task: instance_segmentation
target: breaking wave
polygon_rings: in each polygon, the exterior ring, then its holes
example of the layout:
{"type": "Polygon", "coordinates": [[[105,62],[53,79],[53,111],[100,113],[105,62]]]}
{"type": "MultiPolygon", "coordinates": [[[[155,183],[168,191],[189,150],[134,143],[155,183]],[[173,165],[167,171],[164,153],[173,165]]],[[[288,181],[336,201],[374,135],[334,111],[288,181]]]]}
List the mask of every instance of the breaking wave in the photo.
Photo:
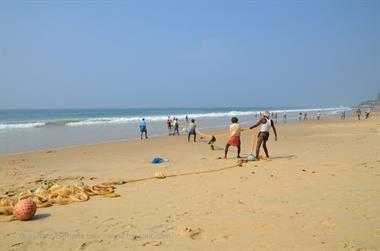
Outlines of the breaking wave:
{"type": "MultiPolygon", "coordinates": [[[[0,130],[21,129],[41,128],[46,127],[69,126],[89,126],[93,125],[116,124],[121,124],[136,123],[143,117],[150,122],[166,121],[167,117],[166,115],[148,115],[146,116],[132,116],[110,117],[102,117],[78,119],[57,120],[47,121],[38,121],[14,123],[0,123],[0,130]]],[[[190,118],[200,119],[201,118],[217,118],[237,116],[253,116],[258,113],[263,112],[263,110],[257,110],[253,111],[238,111],[218,112],[179,114],[171,114],[181,120],[185,119],[186,115],[190,118]]],[[[294,109],[272,110],[270,112],[279,113],[287,112],[290,117],[300,112],[307,112],[311,113],[320,111],[327,115],[334,115],[344,111],[348,111],[352,109],[349,107],[337,107],[333,108],[326,108],[294,109]]]]}

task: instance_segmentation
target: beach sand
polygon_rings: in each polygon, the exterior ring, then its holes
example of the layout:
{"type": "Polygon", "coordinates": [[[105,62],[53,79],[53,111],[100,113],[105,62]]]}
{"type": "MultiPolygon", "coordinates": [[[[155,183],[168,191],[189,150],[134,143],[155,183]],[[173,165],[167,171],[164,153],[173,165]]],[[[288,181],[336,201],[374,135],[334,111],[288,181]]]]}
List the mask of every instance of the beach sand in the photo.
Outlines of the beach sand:
{"type": "MultiPolygon", "coordinates": [[[[380,250],[380,115],[376,114],[368,120],[358,121],[351,117],[343,121],[334,119],[277,125],[279,138],[276,143],[272,132],[268,146],[273,161],[258,161],[246,163],[242,166],[214,172],[147,180],[116,186],[116,192],[120,194],[120,198],[91,197],[89,201],[45,208],[39,208],[33,220],[24,222],[18,221],[0,222],[0,250],[231,250],[380,250]]],[[[16,192],[37,187],[41,180],[56,179],[66,183],[81,177],[86,184],[94,184],[117,179],[135,179],[154,176],[154,172],[161,172],[168,175],[216,169],[237,164],[236,152],[230,151],[228,160],[220,159],[227,137],[217,139],[215,152],[205,142],[187,143],[186,136],[157,138],[139,141],[124,141],[13,155],[0,157],[0,194],[16,192]],[[150,162],[155,155],[170,159],[168,163],[153,166],[150,162]]],[[[244,156],[251,151],[252,130],[242,132],[242,151],[244,156]]]]}

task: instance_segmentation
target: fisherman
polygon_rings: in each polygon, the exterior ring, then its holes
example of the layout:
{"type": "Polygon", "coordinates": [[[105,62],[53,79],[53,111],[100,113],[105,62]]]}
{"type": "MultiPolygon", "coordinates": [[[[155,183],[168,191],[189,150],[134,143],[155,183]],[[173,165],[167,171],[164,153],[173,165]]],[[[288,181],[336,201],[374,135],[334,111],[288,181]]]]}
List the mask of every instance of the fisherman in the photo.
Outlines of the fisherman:
{"type": "Polygon", "coordinates": [[[283,114],[283,122],[286,123],[287,123],[287,114],[285,111],[283,114]]]}
{"type": "Polygon", "coordinates": [[[145,132],[145,136],[146,140],[148,138],[147,133],[146,123],[145,118],[142,118],[141,122],[140,120],[140,125],[141,139],[143,139],[143,135],[145,132]]]}
{"type": "Polygon", "coordinates": [[[368,119],[370,115],[371,111],[370,107],[365,113],[365,118],[368,119]]]}
{"type": "Polygon", "coordinates": [[[191,119],[191,122],[189,126],[188,139],[188,143],[190,140],[190,136],[193,135],[194,135],[194,142],[196,142],[196,129],[197,125],[195,121],[195,119],[191,119]]]}
{"type": "Polygon", "coordinates": [[[168,128],[169,135],[171,135],[172,121],[169,115],[166,121],[166,124],[168,128]]]}
{"type": "Polygon", "coordinates": [[[259,160],[259,154],[261,145],[263,145],[264,151],[266,155],[266,156],[269,160],[269,155],[267,147],[267,142],[269,138],[269,132],[271,127],[272,127],[275,135],[275,141],[277,141],[277,133],[273,120],[269,119],[270,114],[267,110],[264,114],[263,118],[259,120],[256,124],[250,127],[250,129],[252,129],[260,125],[261,123],[261,128],[259,133],[258,134],[258,139],[256,149],[256,159],[259,160]]]}
{"type": "Polygon", "coordinates": [[[362,113],[360,108],[358,108],[356,112],[356,113],[359,121],[361,118],[361,113],[362,113]]]}
{"type": "Polygon", "coordinates": [[[177,133],[178,136],[179,134],[179,127],[178,118],[175,118],[173,121],[173,136],[177,133]]]}
{"type": "Polygon", "coordinates": [[[231,118],[230,133],[230,138],[225,147],[225,154],[224,158],[227,159],[227,155],[229,147],[232,145],[232,146],[236,146],[238,151],[237,152],[237,158],[240,158],[241,142],[240,138],[241,132],[241,127],[239,123],[238,124],[238,119],[237,117],[233,117],[231,118]]]}
{"type": "Polygon", "coordinates": [[[346,112],[344,111],[342,111],[341,114],[341,119],[344,120],[346,116],[346,112]]]}

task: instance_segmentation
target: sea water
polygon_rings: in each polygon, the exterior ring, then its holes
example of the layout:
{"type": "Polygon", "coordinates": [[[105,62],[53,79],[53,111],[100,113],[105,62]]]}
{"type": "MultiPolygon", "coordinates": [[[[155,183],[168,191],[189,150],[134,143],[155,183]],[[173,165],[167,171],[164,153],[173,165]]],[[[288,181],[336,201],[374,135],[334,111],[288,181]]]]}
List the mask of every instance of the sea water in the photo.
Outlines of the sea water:
{"type": "Polygon", "coordinates": [[[143,117],[147,121],[148,137],[156,137],[168,135],[166,123],[168,116],[179,118],[180,129],[186,126],[185,117],[196,120],[199,130],[228,129],[231,116],[237,116],[243,126],[254,124],[259,118],[259,113],[268,110],[278,114],[278,120],[281,124],[283,112],[287,113],[288,122],[297,121],[299,112],[308,112],[308,118],[314,118],[317,112],[322,112],[322,117],[335,115],[343,111],[350,111],[351,107],[313,108],[288,108],[274,107],[270,108],[260,107],[245,108],[247,107],[233,108],[141,108],[119,109],[34,109],[12,110],[0,110],[0,154],[7,154],[86,144],[90,144],[108,141],[140,139],[139,122],[143,117]]]}

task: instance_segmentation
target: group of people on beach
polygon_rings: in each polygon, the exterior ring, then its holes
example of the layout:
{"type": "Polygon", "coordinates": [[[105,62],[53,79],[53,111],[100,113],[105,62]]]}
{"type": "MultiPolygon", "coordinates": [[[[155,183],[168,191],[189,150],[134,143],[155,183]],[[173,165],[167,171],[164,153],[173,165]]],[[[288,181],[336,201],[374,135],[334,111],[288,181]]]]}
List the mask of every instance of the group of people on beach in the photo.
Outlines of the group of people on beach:
{"type": "MultiPolygon", "coordinates": [[[[274,121],[270,117],[270,113],[266,110],[260,120],[255,124],[248,128],[251,129],[255,128],[261,125],[260,131],[257,136],[256,152],[255,153],[256,160],[259,160],[259,155],[261,146],[263,146],[264,151],[267,159],[269,158],[269,154],[267,146],[267,142],[269,138],[269,132],[272,127],[275,135],[275,141],[277,141],[277,132],[274,121]]],[[[228,151],[231,145],[237,147],[237,158],[241,158],[240,154],[241,150],[241,142],[240,135],[243,130],[238,122],[238,117],[231,117],[230,134],[230,138],[226,144],[225,149],[224,158],[227,159],[228,151]]]]}
{"type": "MultiPolygon", "coordinates": [[[[269,154],[267,146],[267,142],[269,138],[269,132],[272,127],[275,134],[275,139],[277,142],[277,132],[275,127],[274,122],[270,117],[270,113],[267,111],[262,114],[262,115],[259,121],[248,129],[252,129],[261,125],[260,131],[257,136],[256,155],[256,159],[259,159],[259,152],[262,145],[267,158],[269,158],[269,154]]],[[[238,117],[232,117],[229,131],[230,137],[225,147],[225,153],[224,157],[227,158],[228,151],[231,145],[237,147],[237,158],[241,158],[240,154],[241,150],[241,142],[240,137],[242,129],[243,130],[238,122],[238,117]]],[[[169,131],[169,135],[179,135],[179,127],[178,118],[174,117],[171,119],[169,115],[166,121],[167,127],[169,131]]],[[[186,120],[188,135],[188,143],[193,135],[193,141],[196,142],[197,134],[197,124],[194,119],[191,119],[191,123],[190,123],[187,115],[185,119],[186,120]]],[[[141,139],[143,139],[144,133],[146,139],[148,138],[147,133],[147,125],[144,117],[140,120],[140,125],[141,139]]],[[[213,135],[209,143],[214,143],[216,139],[213,135]]]]}
{"type": "MultiPolygon", "coordinates": [[[[277,121],[277,113],[271,113],[265,110],[264,114],[260,112],[260,118],[256,124],[252,125],[249,129],[255,128],[261,125],[260,130],[257,135],[257,140],[255,156],[258,161],[261,146],[263,147],[266,158],[269,158],[269,154],[267,146],[271,127],[275,135],[275,141],[277,141],[277,133],[275,125],[277,121]],[[270,118],[274,118],[274,120],[270,118]]],[[[243,130],[240,125],[237,117],[231,117],[231,124],[229,128],[229,134],[230,138],[225,146],[224,153],[224,158],[227,158],[228,151],[231,146],[237,147],[237,158],[241,158],[240,154],[241,150],[241,141],[240,137],[243,130]]],[[[197,124],[193,118],[189,124],[189,119],[187,115],[185,116],[186,125],[185,129],[188,135],[188,141],[189,143],[192,135],[193,137],[193,141],[196,142],[197,136],[197,124]]],[[[169,135],[179,135],[179,125],[178,118],[168,116],[166,123],[169,133],[169,135]]],[[[144,134],[146,139],[148,138],[145,118],[141,118],[140,124],[141,140],[144,134]]],[[[297,114],[300,122],[302,120],[308,120],[308,116],[307,112],[297,114]]],[[[360,121],[362,112],[359,107],[355,113],[360,121]]],[[[213,150],[213,144],[216,139],[213,135],[209,143],[211,144],[213,150]]],[[[287,120],[287,115],[285,111],[282,116],[285,124],[287,120]]],[[[320,110],[316,115],[317,120],[320,120],[321,116],[320,110]]],[[[344,110],[341,114],[341,119],[345,119],[346,114],[344,110]]],[[[370,111],[366,111],[365,116],[368,120],[370,111]]],[[[255,117],[257,117],[257,112],[255,117]]]]}
{"type": "MultiPolygon", "coordinates": [[[[361,118],[362,112],[360,108],[359,107],[356,111],[356,114],[359,121],[361,118]]],[[[365,113],[365,118],[368,119],[370,115],[372,109],[370,107],[365,113]]]]}
{"type": "MultiPolygon", "coordinates": [[[[168,131],[169,136],[180,135],[180,130],[179,132],[180,125],[177,117],[174,116],[173,119],[169,116],[167,117],[166,123],[168,131]]],[[[189,125],[189,119],[187,115],[186,115],[185,119],[186,123],[186,128],[185,128],[188,132],[188,141],[190,141],[190,136],[194,136],[194,143],[196,140],[196,129],[197,123],[196,125],[195,119],[191,119],[191,123],[189,125]]],[[[140,129],[140,133],[141,133],[140,137],[142,140],[144,135],[145,135],[145,139],[148,139],[147,130],[147,124],[145,118],[142,118],[139,125],[140,129]]]]}
{"type": "MultiPolygon", "coordinates": [[[[168,128],[169,136],[179,135],[179,125],[178,118],[174,117],[173,118],[172,120],[169,115],[166,121],[166,124],[168,128]]],[[[185,117],[187,118],[187,116],[185,117]]],[[[189,119],[185,119],[187,120],[189,119]]]]}
{"type": "MultiPolygon", "coordinates": [[[[264,113],[260,113],[260,118],[256,124],[255,124],[248,128],[251,129],[261,126],[259,131],[257,135],[257,141],[255,155],[256,159],[260,158],[259,154],[262,145],[266,157],[269,158],[269,154],[267,144],[269,138],[271,127],[275,135],[275,141],[277,141],[277,133],[276,129],[275,124],[277,120],[277,113],[272,113],[265,111],[264,113]],[[270,118],[274,118],[274,120],[270,118]]],[[[230,137],[225,147],[224,158],[227,158],[228,151],[231,146],[237,147],[237,158],[240,158],[241,146],[241,142],[240,137],[243,130],[240,125],[237,117],[232,117],[229,132],[230,137]]],[[[188,136],[187,138],[189,143],[192,135],[193,137],[193,141],[196,142],[197,136],[197,124],[193,118],[189,124],[189,119],[187,114],[185,118],[186,122],[186,129],[188,136]]],[[[169,115],[166,121],[166,124],[170,135],[179,135],[179,125],[178,118],[174,117],[173,116],[173,120],[169,115]]],[[[141,139],[143,139],[143,134],[145,134],[145,138],[148,138],[145,117],[140,122],[141,139]]],[[[308,116],[307,112],[301,112],[297,115],[299,116],[299,121],[304,120],[308,120],[308,116]]],[[[317,120],[320,120],[321,116],[321,112],[317,112],[316,115],[317,120]]],[[[287,120],[287,115],[284,111],[283,116],[284,124],[287,120]]],[[[216,139],[213,135],[212,138],[208,144],[215,142],[216,139]]],[[[357,111],[358,119],[360,119],[361,112],[359,108],[357,111]]],[[[344,112],[342,116],[346,117],[344,112]]],[[[368,117],[369,113],[365,116],[368,117]]],[[[256,113],[255,118],[258,114],[256,113]]]]}
{"type": "MultiPolygon", "coordinates": [[[[298,120],[300,121],[304,120],[304,121],[308,120],[308,113],[306,112],[299,112],[298,115],[298,120]]],[[[278,113],[276,112],[272,112],[270,115],[270,116],[276,125],[278,121],[278,113]]],[[[283,123],[287,123],[287,120],[288,116],[286,111],[284,111],[282,115],[283,121],[283,123]]],[[[316,114],[316,119],[319,120],[320,120],[322,114],[319,110],[316,114]]],[[[263,114],[262,112],[254,114],[256,119],[259,115],[261,120],[262,117],[263,119],[263,114]]]]}

